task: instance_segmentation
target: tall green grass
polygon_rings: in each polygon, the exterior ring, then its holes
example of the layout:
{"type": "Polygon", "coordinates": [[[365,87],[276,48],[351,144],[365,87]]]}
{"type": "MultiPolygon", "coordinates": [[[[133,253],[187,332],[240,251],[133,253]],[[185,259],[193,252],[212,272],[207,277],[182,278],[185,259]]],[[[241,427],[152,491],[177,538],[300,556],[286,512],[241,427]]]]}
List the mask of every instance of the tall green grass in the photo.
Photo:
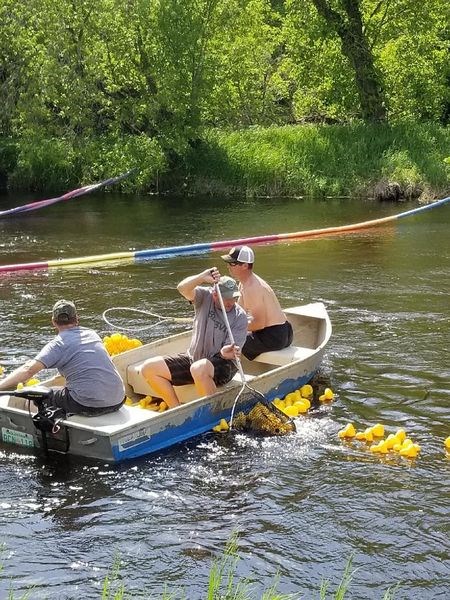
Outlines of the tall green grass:
{"type": "Polygon", "coordinates": [[[334,196],[359,194],[372,195],[377,185],[389,182],[398,182],[404,197],[416,197],[423,194],[437,198],[450,190],[450,165],[444,160],[450,155],[450,130],[434,124],[408,124],[394,125],[311,125],[259,128],[231,132],[212,130],[206,133],[203,145],[191,151],[187,159],[191,191],[211,193],[215,191],[253,195],[285,196],[306,195],[334,196]]]}
{"type": "MultiPolygon", "coordinates": [[[[312,600],[298,594],[283,594],[277,591],[280,577],[276,576],[271,586],[257,597],[252,584],[246,579],[240,579],[236,577],[236,571],[240,558],[238,552],[238,537],[234,534],[227,544],[223,554],[212,562],[208,583],[203,598],[207,600],[257,600],[312,600]]],[[[116,556],[110,571],[104,580],[99,600],[132,600],[133,596],[127,592],[120,574],[120,557],[116,556]]],[[[352,599],[348,595],[353,577],[356,571],[352,565],[353,557],[349,557],[341,580],[334,591],[330,590],[331,584],[329,580],[323,580],[317,595],[318,600],[339,600],[352,599]]],[[[191,600],[190,592],[182,590],[173,592],[165,590],[162,594],[160,600],[191,600]]],[[[15,596],[12,587],[7,600],[33,600],[32,593],[32,588],[20,597],[15,596]]],[[[387,590],[379,600],[394,600],[398,587],[387,590]]],[[[158,600],[154,594],[143,596],[143,592],[139,592],[138,597],[150,600],[158,600]]],[[[3,567],[0,561],[0,575],[3,567]]],[[[0,546],[0,550],[5,548],[0,546]]]]}

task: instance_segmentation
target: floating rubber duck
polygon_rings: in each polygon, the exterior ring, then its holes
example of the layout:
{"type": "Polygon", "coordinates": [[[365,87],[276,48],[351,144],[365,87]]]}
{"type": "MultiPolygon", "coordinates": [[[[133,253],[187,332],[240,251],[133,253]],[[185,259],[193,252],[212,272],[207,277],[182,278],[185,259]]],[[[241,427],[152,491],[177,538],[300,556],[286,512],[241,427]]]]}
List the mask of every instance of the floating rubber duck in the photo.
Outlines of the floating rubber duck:
{"type": "Polygon", "coordinates": [[[319,401],[323,402],[328,401],[332,401],[334,398],[334,393],[331,388],[325,388],[324,392],[323,394],[319,396],[319,401]]]}
{"type": "Polygon", "coordinates": [[[2,377],[4,370],[4,366],[3,368],[0,364],[0,377],[2,377]]]}
{"type": "Polygon", "coordinates": [[[348,423],[345,428],[341,430],[338,432],[338,436],[343,439],[344,438],[351,438],[355,437],[356,433],[356,429],[352,423],[348,423]]]}
{"type": "Polygon", "coordinates": [[[295,391],[287,394],[284,399],[286,408],[287,407],[292,405],[296,402],[301,400],[301,396],[300,392],[297,390],[295,391]]]}
{"type": "Polygon", "coordinates": [[[291,404],[282,409],[285,414],[291,417],[296,417],[300,414],[299,406],[294,404],[291,404]]]}
{"type": "Polygon", "coordinates": [[[386,439],[385,441],[386,445],[389,450],[393,449],[394,445],[399,442],[394,434],[389,434],[386,439]]]}
{"type": "Polygon", "coordinates": [[[421,449],[419,445],[412,442],[408,444],[403,446],[399,453],[400,453],[401,456],[409,458],[414,458],[417,456],[421,449]]]}
{"type": "Polygon", "coordinates": [[[306,398],[302,398],[302,400],[295,402],[293,406],[296,408],[299,414],[303,414],[307,412],[309,409],[311,405],[310,401],[306,398]]]}
{"type": "Polygon", "coordinates": [[[388,452],[388,448],[385,440],[382,440],[376,444],[370,446],[369,450],[372,452],[385,454],[388,452]]]}
{"type": "Polygon", "coordinates": [[[405,439],[406,439],[407,435],[405,430],[401,428],[397,430],[397,432],[395,433],[396,439],[397,437],[402,444],[405,439]]]}
{"type": "Polygon", "coordinates": [[[221,419],[218,425],[214,427],[213,426],[213,431],[216,432],[224,432],[229,430],[229,425],[225,419],[221,419]]]}
{"type": "Polygon", "coordinates": [[[313,389],[311,385],[309,384],[304,384],[299,390],[302,397],[305,398],[309,399],[313,394],[313,389]]]}
{"type": "Polygon", "coordinates": [[[385,434],[385,430],[384,425],[378,423],[372,427],[372,432],[373,436],[378,437],[383,437],[385,434]]]}
{"type": "Polygon", "coordinates": [[[450,436],[448,436],[444,441],[445,449],[446,447],[447,452],[450,452],[450,436]]]}

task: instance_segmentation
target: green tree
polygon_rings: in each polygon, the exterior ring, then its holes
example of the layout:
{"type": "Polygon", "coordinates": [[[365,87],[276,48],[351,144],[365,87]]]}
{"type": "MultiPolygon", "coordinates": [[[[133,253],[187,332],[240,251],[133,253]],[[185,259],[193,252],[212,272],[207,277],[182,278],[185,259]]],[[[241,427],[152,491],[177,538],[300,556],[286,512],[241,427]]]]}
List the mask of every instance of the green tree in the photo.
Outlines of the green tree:
{"type": "Polygon", "coordinates": [[[380,74],[376,69],[372,52],[364,30],[362,13],[360,8],[361,0],[340,0],[337,9],[333,8],[330,0],[311,0],[319,13],[337,34],[341,40],[342,50],[354,71],[356,87],[358,92],[362,116],[365,121],[372,122],[386,121],[386,112],[383,86],[380,74]]]}

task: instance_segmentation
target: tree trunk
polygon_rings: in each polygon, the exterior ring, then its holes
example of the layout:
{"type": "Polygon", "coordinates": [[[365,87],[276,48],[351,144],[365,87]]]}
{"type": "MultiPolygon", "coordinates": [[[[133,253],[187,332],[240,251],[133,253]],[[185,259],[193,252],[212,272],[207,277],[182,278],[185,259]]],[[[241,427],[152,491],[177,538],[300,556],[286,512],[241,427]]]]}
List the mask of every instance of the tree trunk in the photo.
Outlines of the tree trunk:
{"type": "Polygon", "coordinates": [[[360,0],[339,0],[346,15],[346,19],[339,13],[333,9],[326,0],[311,0],[318,12],[336,32],[341,40],[343,53],[349,61],[355,73],[355,79],[358,92],[363,119],[367,122],[383,122],[387,120],[383,89],[380,77],[375,67],[372,53],[364,33],[360,7],[360,0]]]}

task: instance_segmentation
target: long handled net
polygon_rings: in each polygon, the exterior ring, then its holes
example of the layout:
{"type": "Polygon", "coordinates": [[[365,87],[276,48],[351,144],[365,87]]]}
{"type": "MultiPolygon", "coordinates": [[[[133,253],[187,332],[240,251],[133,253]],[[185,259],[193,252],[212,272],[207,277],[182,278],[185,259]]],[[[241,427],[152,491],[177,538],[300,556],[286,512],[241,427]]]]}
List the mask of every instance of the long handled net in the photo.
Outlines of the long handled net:
{"type": "MultiPolygon", "coordinates": [[[[259,391],[250,386],[247,382],[240,358],[236,356],[234,360],[241,378],[242,385],[235,399],[231,413],[230,422],[230,428],[239,429],[249,431],[257,432],[263,435],[284,435],[296,431],[295,423],[292,419],[272,403],[259,391]],[[238,401],[242,396],[245,391],[249,392],[245,399],[245,404],[253,403],[254,405],[248,413],[240,412],[234,419],[234,414],[238,401]]],[[[229,338],[231,344],[235,345],[234,337],[229,322],[219,285],[215,283],[215,288],[221,307],[225,324],[227,328],[229,338]]]]}

